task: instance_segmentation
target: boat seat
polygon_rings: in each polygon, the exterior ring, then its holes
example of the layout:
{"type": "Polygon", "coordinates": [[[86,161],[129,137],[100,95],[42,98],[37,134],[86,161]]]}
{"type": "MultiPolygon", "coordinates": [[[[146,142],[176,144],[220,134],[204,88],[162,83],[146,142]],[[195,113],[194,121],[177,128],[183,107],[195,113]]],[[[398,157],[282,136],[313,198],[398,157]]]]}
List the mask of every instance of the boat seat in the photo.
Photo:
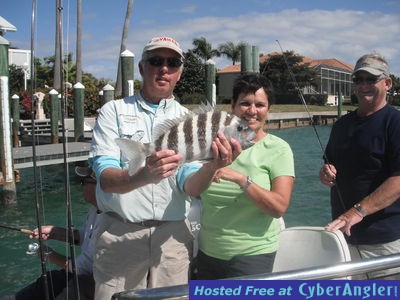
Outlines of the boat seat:
{"type": "Polygon", "coordinates": [[[279,246],[273,267],[273,272],[280,272],[332,264],[350,261],[351,257],[347,243],[341,231],[327,231],[322,227],[292,227],[283,229],[280,234],[279,246]]]}

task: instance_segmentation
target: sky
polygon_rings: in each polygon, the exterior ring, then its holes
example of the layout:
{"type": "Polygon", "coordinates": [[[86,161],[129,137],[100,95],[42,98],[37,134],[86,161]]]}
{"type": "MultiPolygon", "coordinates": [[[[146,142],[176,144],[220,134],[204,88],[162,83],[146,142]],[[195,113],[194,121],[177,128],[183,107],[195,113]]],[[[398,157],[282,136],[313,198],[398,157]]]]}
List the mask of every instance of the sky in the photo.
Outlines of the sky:
{"type": "MultiPolygon", "coordinates": [[[[154,36],[170,36],[177,40],[184,51],[194,48],[192,43],[194,38],[205,37],[215,49],[221,44],[230,41],[237,42],[246,42],[259,47],[260,53],[281,52],[280,45],[284,51],[291,50],[301,55],[315,59],[335,58],[353,66],[357,59],[364,54],[376,51],[387,59],[391,68],[391,73],[400,77],[400,0],[220,0],[135,0],[130,23],[127,49],[135,54],[135,66],[140,59],[143,47],[154,36]]],[[[115,82],[122,32],[128,0],[82,0],[83,21],[82,28],[82,63],[84,72],[89,72],[98,78],[104,78],[115,82]]],[[[0,15],[16,27],[17,32],[7,32],[4,36],[12,46],[22,49],[31,49],[32,0],[1,0],[0,15]]],[[[41,58],[54,55],[56,0],[36,0],[34,40],[34,56],[41,58]]],[[[63,22],[63,53],[74,52],[76,47],[76,0],[62,0],[63,22]]],[[[231,65],[231,61],[222,57],[213,59],[218,69],[231,65]]],[[[141,79],[136,65],[135,70],[135,78],[141,79]]]]}

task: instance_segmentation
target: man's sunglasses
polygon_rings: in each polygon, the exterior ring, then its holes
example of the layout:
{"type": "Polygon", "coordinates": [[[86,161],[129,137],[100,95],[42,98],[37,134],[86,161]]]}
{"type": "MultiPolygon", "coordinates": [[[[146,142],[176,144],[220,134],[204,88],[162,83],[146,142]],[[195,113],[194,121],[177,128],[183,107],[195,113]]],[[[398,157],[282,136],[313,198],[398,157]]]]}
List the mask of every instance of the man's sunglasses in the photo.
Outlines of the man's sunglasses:
{"type": "Polygon", "coordinates": [[[374,84],[383,79],[385,78],[380,76],[375,77],[371,76],[369,77],[353,77],[352,80],[354,84],[358,85],[364,83],[371,84],[369,85],[374,84]]]}
{"type": "Polygon", "coordinates": [[[169,57],[155,56],[151,56],[153,57],[149,57],[147,60],[152,66],[159,67],[164,65],[165,60],[167,60],[167,64],[169,68],[179,68],[183,63],[183,62],[180,58],[176,57],[169,57]]]}

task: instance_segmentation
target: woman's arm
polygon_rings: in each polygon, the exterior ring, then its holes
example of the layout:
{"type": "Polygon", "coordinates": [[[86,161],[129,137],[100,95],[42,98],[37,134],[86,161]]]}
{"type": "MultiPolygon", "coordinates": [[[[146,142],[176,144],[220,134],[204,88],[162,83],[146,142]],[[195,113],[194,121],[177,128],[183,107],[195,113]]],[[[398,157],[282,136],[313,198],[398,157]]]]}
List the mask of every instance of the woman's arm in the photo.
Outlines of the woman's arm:
{"type": "Polygon", "coordinates": [[[226,167],[215,172],[214,176],[217,180],[222,179],[237,183],[241,188],[245,188],[245,192],[251,201],[258,206],[261,211],[273,217],[278,218],[284,214],[289,207],[291,195],[294,183],[294,177],[290,176],[277,176],[272,182],[271,190],[264,188],[253,182],[249,186],[247,180],[247,175],[244,174],[226,167]]]}

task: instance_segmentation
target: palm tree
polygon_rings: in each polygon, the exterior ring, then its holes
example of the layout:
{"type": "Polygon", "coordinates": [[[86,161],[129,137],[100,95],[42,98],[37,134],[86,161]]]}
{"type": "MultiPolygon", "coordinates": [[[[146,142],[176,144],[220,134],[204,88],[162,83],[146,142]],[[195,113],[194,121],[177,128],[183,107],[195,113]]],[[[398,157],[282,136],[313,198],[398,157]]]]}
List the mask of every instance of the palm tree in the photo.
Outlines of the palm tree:
{"type": "MultiPolygon", "coordinates": [[[[128,34],[129,25],[131,17],[132,9],[133,11],[134,0],[128,0],[128,3],[125,18],[123,30],[122,34],[120,50],[119,55],[124,51],[126,50],[126,45],[128,34]]],[[[118,67],[116,84],[115,91],[115,95],[117,96],[121,96],[122,92],[122,72],[120,62],[120,60],[118,60],[118,67]]]]}
{"type": "Polygon", "coordinates": [[[241,47],[246,44],[244,42],[240,42],[236,45],[234,42],[230,41],[223,44],[220,44],[218,48],[220,55],[224,55],[228,58],[232,60],[232,65],[235,65],[236,62],[240,61],[241,57],[241,47]]]}
{"type": "Polygon", "coordinates": [[[208,42],[207,41],[205,37],[201,37],[193,40],[193,44],[195,47],[193,50],[194,53],[204,60],[204,63],[211,58],[216,56],[220,56],[220,52],[216,49],[212,49],[212,45],[208,42]]]}
{"type": "Polygon", "coordinates": [[[77,30],[76,51],[76,82],[78,82],[82,83],[82,56],[81,47],[82,31],[81,27],[82,11],[82,0],[77,0],[77,30]]]}

